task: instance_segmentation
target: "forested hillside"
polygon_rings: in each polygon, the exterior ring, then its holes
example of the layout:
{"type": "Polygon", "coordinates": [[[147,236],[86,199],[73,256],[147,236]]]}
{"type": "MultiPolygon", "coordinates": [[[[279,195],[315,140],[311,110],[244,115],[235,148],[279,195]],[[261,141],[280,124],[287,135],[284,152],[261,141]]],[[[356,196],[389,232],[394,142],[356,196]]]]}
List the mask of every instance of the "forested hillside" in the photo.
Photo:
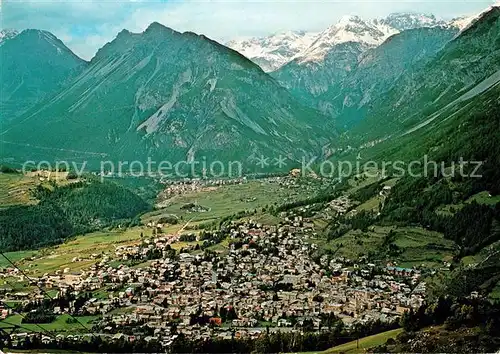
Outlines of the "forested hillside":
{"type": "Polygon", "coordinates": [[[11,207],[0,211],[0,248],[5,251],[11,251],[35,248],[56,244],[73,235],[85,233],[109,226],[134,224],[139,222],[137,216],[151,207],[146,202],[129,190],[114,183],[102,183],[95,181],[82,181],[63,186],[53,184],[49,187],[39,186],[32,192],[39,201],[37,205],[11,207]]]}

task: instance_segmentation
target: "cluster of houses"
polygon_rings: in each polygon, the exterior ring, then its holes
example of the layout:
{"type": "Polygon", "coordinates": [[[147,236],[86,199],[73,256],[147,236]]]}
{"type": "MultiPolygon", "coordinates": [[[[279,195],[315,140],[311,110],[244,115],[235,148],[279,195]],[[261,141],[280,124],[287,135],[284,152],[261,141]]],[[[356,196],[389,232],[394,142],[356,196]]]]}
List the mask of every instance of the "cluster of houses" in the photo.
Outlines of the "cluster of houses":
{"type": "MultiPolygon", "coordinates": [[[[167,348],[180,333],[192,339],[248,337],[255,338],[268,331],[301,331],[307,322],[316,332],[326,328],[325,318],[332,314],[345,326],[377,320],[388,322],[398,319],[404,312],[421,305],[425,295],[425,284],[416,270],[399,268],[389,263],[385,268],[369,263],[365,259],[353,260],[320,253],[311,238],[316,235],[308,206],[282,213],[279,225],[264,225],[251,221],[233,223],[222,230],[226,240],[214,248],[200,249],[201,239],[176,253],[171,246],[180,241],[180,235],[161,234],[162,225],[152,222],[146,226],[159,230],[152,238],[144,237],[138,245],[117,245],[114,251],[95,256],[93,266],[72,274],[69,268],[34,279],[38,288],[57,290],[57,296],[92,294],[83,304],[53,308],[55,314],[97,316],[92,328],[104,340],[154,340],[167,348]]],[[[227,184],[246,183],[246,179],[216,181],[194,180],[167,182],[163,195],[166,200],[175,195],[214,188],[227,184]]],[[[327,212],[336,215],[346,214],[352,207],[353,201],[346,197],[339,197],[326,205],[327,212]]],[[[42,292],[20,293],[3,289],[2,297],[24,303],[44,299],[42,292]]],[[[265,183],[273,183],[298,191],[302,185],[297,170],[296,175],[268,178],[265,183]]],[[[17,332],[11,335],[11,340],[21,343],[34,334],[17,332]]],[[[7,268],[1,276],[24,278],[15,268],[7,268]]],[[[90,339],[89,334],[70,334],[71,340],[84,341],[90,339]]],[[[0,306],[2,318],[8,318],[13,312],[0,306]]],[[[43,340],[50,343],[58,338],[44,336],[43,340]]],[[[204,231],[204,238],[211,231],[204,231]]]]}
{"type": "Polygon", "coordinates": [[[247,177],[241,177],[243,178],[227,179],[191,179],[187,178],[182,180],[165,180],[161,182],[165,187],[159,197],[168,198],[177,195],[202,191],[209,191],[221,186],[240,184],[247,183],[247,177]]]}
{"type": "MultiPolygon", "coordinates": [[[[416,270],[391,267],[380,268],[372,264],[323,255],[319,260],[312,256],[318,248],[309,239],[314,224],[299,217],[286,219],[277,226],[265,226],[251,221],[234,224],[225,231],[228,237],[227,248],[221,252],[205,251],[194,249],[172,256],[170,245],[178,240],[178,236],[163,235],[148,239],[135,246],[118,246],[112,254],[104,255],[89,269],[72,276],[70,283],[65,273],[40,277],[37,286],[78,293],[90,292],[102,294],[86,301],[73,315],[98,315],[100,319],[97,325],[101,333],[112,335],[122,333],[121,328],[147,326],[152,329],[155,338],[164,343],[170,342],[177,334],[182,333],[192,338],[243,336],[257,336],[265,330],[299,330],[306,319],[319,331],[325,314],[333,314],[347,326],[357,322],[365,322],[373,320],[390,321],[397,319],[403,312],[420,306],[424,298],[425,284],[420,281],[420,275],[416,270]],[[143,259],[138,266],[125,264],[129,259],[143,259]],[[152,258],[146,258],[152,254],[158,255],[152,258]]],[[[73,312],[70,308],[57,308],[58,313],[73,312]]]]}

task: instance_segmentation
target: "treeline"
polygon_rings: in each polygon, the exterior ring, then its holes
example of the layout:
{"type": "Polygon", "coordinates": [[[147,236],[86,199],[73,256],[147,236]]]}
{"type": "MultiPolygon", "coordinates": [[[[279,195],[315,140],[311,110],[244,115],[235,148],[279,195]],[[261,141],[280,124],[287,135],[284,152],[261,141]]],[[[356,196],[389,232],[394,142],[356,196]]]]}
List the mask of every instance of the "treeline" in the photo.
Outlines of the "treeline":
{"type": "MultiPolygon", "coordinates": [[[[86,352],[93,353],[156,353],[165,352],[159,342],[147,340],[139,338],[133,341],[123,338],[116,340],[103,339],[100,335],[92,335],[89,341],[84,343],[75,341],[70,338],[64,337],[60,338],[49,343],[42,341],[42,335],[45,336],[47,335],[41,332],[39,335],[27,338],[17,344],[16,349],[31,350],[35,349],[56,350],[66,352],[71,351],[80,352],[83,345],[86,352]]],[[[2,335],[3,342],[6,348],[13,348],[10,337],[6,335],[2,335]]]]}
{"type": "Polygon", "coordinates": [[[386,323],[378,321],[373,321],[363,324],[356,324],[352,329],[346,329],[342,325],[334,327],[328,330],[317,332],[308,331],[292,332],[266,332],[256,339],[243,338],[223,339],[210,338],[210,339],[191,340],[183,335],[179,335],[170,348],[171,352],[178,353],[221,353],[225,352],[240,353],[248,353],[252,352],[261,353],[295,352],[322,351],[334,346],[342,344],[353,340],[400,327],[397,323],[386,323]]]}
{"type": "Polygon", "coordinates": [[[404,330],[408,332],[419,330],[432,325],[439,325],[444,324],[447,329],[453,330],[462,327],[479,327],[500,336],[500,303],[493,303],[484,299],[462,298],[454,299],[450,297],[441,297],[429,304],[424,304],[416,311],[412,310],[405,312],[401,318],[400,323],[404,330]]]}
{"type": "Polygon", "coordinates": [[[138,214],[151,209],[147,203],[129,190],[114,183],[101,183],[97,181],[81,181],[64,186],[59,186],[52,184],[48,187],[39,185],[33,192],[34,196],[40,201],[37,205],[23,206],[17,206],[0,210],[0,247],[6,251],[13,251],[36,248],[60,243],[67,237],[94,231],[104,227],[111,227],[119,225],[129,226],[139,224],[138,214]]]}
{"type": "MultiPolygon", "coordinates": [[[[135,341],[129,341],[125,338],[114,339],[108,338],[104,339],[98,335],[93,335],[84,343],[62,338],[50,343],[41,342],[41,334],[32,338],[28,338],[16,348],[25,350],[42,349],[63,350],[67,351],[74,350],[79,351],[84,345],[86,352],[99,352],[130,353],[134,352],[151,353],[165,352],[180,353],[248,353],[252,352],[263,353],[320,351],[363,337],[397,328],[398,323],[385,323],[378,321],[374,321],[363,324],[359,324],[348,330],[341,326],[324,331],[316,332],[286,332],[264,333],[258,339],[244,338],[238,338],[234,336],[230,339],[212,338],[193,340],[180,333],[169,347],[165,348],[155,339],[146,340],[141,336],[136,336],[135,341]]],[[[4,345],[8,348],[13,348],[9,336],[4,336],[4,345]]]]}
{"type": "Polygon", "coordinates": [[[0,165],[0,171],[1,173],[12,174],[17,174],[19,173],[16,169],[6,165],[0,165]]]}

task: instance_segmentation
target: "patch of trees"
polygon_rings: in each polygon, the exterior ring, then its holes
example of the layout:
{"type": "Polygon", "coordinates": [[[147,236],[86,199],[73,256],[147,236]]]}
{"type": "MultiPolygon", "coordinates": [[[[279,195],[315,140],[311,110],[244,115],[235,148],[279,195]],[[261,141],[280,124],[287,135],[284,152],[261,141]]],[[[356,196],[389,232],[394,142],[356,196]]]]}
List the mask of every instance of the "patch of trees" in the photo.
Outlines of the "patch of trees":
{"type": "Polygon", "coordinates": [[[379,183],[373,183],[369,185],[361,188],[352,195],[353,199],[354,199],[362,203],[363,203],[367,201],[377,195],[382,190],[383,186],[383,184],[379,183]]]}
{"type": "Polygon", "coordinates": [[[169,224],[173,225],[178,223],[179,221],[179,219],[174,215],[169,215],[167,216],[162,216],[158,221],[158,223],[163,224],[169,224]]]}
{"type": "Polygon", "coordinates": [[[194,203],[187,203],[183,205],[179,208],[182,210],[188,210],[196,207],[197,205],[194,203]]]}
{"type": "Polygon", "coordinates": [[[407,178],[401,181],[394,187],[382,211],[382,219],[386,221],[414,224],[419,224],[431,230],[442,232],[445,238],[455,241],[461,248],[461,256],[473,254],[488,245],[500,239],[500,232],[494,226],[500,219],[500,204],[494,207],[479,204],[475,202],[468,203],[461,209],[451,215],[437,214],[436,210],[438,206],[461,202],[469,195],[459,188],[452,189],[451,182],[443,179],[431,177],[429,178],[407,178]]]}
{"type": "Polygon", "coordinates": [[[53,322],[56,318],[56,315],[52,312],[51,312],[44,308],[40,308],[29,312],[23,317],[22,322],[25,323],[49,323],[53,322]]]}
{"type": "Polygon", "coordinates": [[[184,242],[192,242],[196,241],[196,235],[194,234],[183,234],[179,236],[179,241],[184,242]]]}
{"type": "Polygon", "coordinates": [[[11,174],[15,174],[20,173],[17,170],[6,165],[0,165],[0,172],[2,173],[11,174]]]}
{"type": "Polygon", "coordinates": [[[279,213],[291,210],[300,207],[314,204],[323,203],[327,203],[339,197],[341,192],[337,191],[336,192],[326,193],[320,193],[319,195],[309,198],[280,205],[276,207],[271,207],[270,212],[275,215],[279,214],[279,213]]]}
{"type": "Polygon", "coordinates": [[[223,241],[227,236],[227,234],[221,231],[212,231],[214,232],[206,231],[202,231],[199,235],[200,240],[204,241],[203,242],[201,246],[201,249],[205,249],[209,247],[217,244],[223,241]]]}
{"type": "Polygon", "coordinates": [[[151,207],[139,197],[127,189],[113,183],[85,182],[81,181],[64,186],[51,185],[50,188],[39,185],[33,192],[34,196],[40,201],[37,205],[12,207],[0,210],[0,247],[6,251],[13,251],[36,248],[56,244],[71,236],[94,231],[106,227],[121,225],[129,226],[139,223],[138,215],[151,207]]]}
{"type": "MultiPolygon", "coordinates": [[[[449,329],[456,329],[463,326],[468,327],[480,327],[484,329],[488,326],[496,329],[498,335],[500,335],[500,303],[493,303],[484,299],[458,298],[445,297],[443,296],[433,302],[428,304],[424,304],[416,311],[412,310],[405,312],[401,318],[400,323],[404,330],[409,332],[418,330],[431,325],[439,325],[443,324],[449,329]]],[[[488,331],[492,330],[489,327],[488,331]]]]}
{"type": "Polygon", "coordinates": [[[360,230],[364,232],[368,232],[368,227],[374,223],[377,219],[375,213],[368,211],[363,210],[358,213],[352,216],[347,216],[345,215],[338,218],[335,222],[336,223],[329,226],[329,231],[327,235],[327,240],[332,240],[340,237],[344,235],[351,230],[360,230]]]}

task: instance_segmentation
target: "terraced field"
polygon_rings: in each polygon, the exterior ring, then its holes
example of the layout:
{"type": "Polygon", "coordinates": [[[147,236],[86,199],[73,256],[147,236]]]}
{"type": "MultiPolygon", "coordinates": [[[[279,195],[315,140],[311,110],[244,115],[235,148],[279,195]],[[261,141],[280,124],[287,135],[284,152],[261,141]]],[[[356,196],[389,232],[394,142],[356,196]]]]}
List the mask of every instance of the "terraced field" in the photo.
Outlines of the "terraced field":
{"type": "Polygon", "coordinates": [[[359,230],[350,231],[343,236],[331,241],[324,245],[325,248],[336,251],[338,256],[344,256],[352,259],[356,259],[371,252],[378,253],[383,250],[382,245],[387,234],[392,230],[395,232],[395,238],[393,243],[399,248],[399,252],[393,256],[385,255],[384,259],[388,261],[397,261],[399,266],[411,268],[416,265],[422,265],[433,268],[441,266],[443,261],[449,261],[457,251],[457,247],[452,241],[444,239],[442,234],[416,227],[376,226],[371,226],[367,232],[363,232],[359,230]]]}
{"type": "Polygon", "coordinates": [[[3,207],[21,204],[29,204],[37,202],[30,196],[29,190],[39,183],[34,177],[28,177],[21,174],[10,174],[0,173],[0,207],[3,207]]]}

